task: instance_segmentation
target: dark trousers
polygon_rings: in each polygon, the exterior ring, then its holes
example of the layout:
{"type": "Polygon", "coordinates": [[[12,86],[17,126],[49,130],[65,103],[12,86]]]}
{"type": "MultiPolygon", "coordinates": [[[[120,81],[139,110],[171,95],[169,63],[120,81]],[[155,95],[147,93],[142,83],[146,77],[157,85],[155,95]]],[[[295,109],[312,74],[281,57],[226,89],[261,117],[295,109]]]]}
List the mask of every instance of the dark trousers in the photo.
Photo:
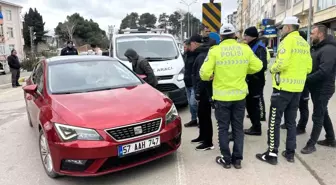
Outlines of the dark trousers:
{"type": "Polygon", "coordinates": [[[219,101],[215,101],[215,114],[218,124],[218,130],[219,144],[221,153],[224,157],[224,161],[230,161],[234,162],[234,161],[243,159],[244,135],[243,125],[245,113],[245,106],[246,102],[244,98],[244,100],[228,102],[219,101]],[[229,143],[229,137],[228,133],[230,124],[231,124],[234,143],[233,148],[233,153],[231,154],[229,143]]]}
{"type": "Polygon", "coordinates": [[[20,70],[18,69],[10,68],[11,76],[11,82],[13,87],[16,86],[20,85],[19,84],[18,79],[19,81],[20,75],[20,70]]]}
{"type": "Polygon", "coordinates": [[[264,96],[263,90],[264,92],[264,86],[261,91],[259,106],[260,108],[260,119],[265,119],[266,117],[266,110],[264,96]]]}
{"type": "Polygon", "coordinates": [[[326,132],[326,139],[330,141],[334,141],[335,140],[335,136],[334,132],[333,125],[329,116],[328,111],[328,103],[332,95],[322,95],[321,93],[317,92],[311,92],[311,96],[313,104],[313,112],[312,117],[313,123],[313,127],[311,135],[307,145],[312,146],[314,146],[317,142],[321,133],[322,129],[323,126],[326,132]]]}
{"type": "Polygon", "coordinates": [[[246,98],[246,106],[247,112],[250,118],[252,125],[253,128],[259,130],[257,129],[261,129],[261,121],[260,123],[261,116],[260,99],[260,95],[258,95],[254,96],[249,94],[246,98]]]}
{"type": "Polygon", "coordinates": [[[301,93],[295,93],[277,90],[278,89],[274,89],[271,97],[271,101],[269,121],[268,138],[269,152],[276,153],[277,155],[280,141],[280,127],[282,116],[284,115],[287,125],[286,151],[288,155],[294,155],[296,147],[296,123],[297,111],[299,106],[300,96],[301,93]]]}
{"type": "Polygon", "coordinates": [[[213,144],[212,140],[213,136],[213,128],[212,124],[211,111],[212,109],[211,104],[208,97],[205,92],[203,96],[202,93],[200,99],[198,106],[198,113],[197,113],[199,121],[200,128],[199,129],[199,134],[200,138],[204,141],[205,144],[213,144]]]}

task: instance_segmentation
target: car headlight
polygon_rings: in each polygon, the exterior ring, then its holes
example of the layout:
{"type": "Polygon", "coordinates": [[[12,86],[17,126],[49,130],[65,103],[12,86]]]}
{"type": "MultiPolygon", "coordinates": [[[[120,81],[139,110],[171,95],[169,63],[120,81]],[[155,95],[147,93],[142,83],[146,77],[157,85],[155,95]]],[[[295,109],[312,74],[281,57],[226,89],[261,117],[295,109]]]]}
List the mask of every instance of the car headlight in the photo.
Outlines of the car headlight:
{"type": "Polygon", "coordinates": [[[168,124],[174,121],[178,116],[178,112],[174,104],[173,103],[170,109],[166,115],[165,119],[165,123],[168,124]]]}
{"type": "Polygon", "coordinates": [[[86,128],[83,128],[72,126],[56,123],[55,122],[55,127],[57,132],[63,141],[85,140],[89,140],[94,141],[103,140],[103,139],[95,130],[86,128]]]}
{"type": "Polygon", "coordinates": [[[183,68],[180,72],[177,77],[177,80],[180,81],[184,80],[184,75],[185,69],[183,68]]]}

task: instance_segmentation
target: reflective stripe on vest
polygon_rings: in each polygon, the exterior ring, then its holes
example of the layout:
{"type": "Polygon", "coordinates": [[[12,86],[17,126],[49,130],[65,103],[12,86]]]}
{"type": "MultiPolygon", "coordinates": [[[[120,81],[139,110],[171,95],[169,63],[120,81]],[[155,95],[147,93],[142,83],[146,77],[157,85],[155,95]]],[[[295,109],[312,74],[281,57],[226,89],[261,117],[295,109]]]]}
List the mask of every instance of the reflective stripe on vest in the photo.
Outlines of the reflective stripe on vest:
{"type": "Polygon", "coordinates": [[[246,60],[228,60],[224,61],[216,61],[216,65],[235,65],[242,64],[246,64],[250,61],[246,60]]]}
{"type": "Polygon", "coordinates": [[[294,79],[282,78],[280,83],[291,84],[305,84],[305,80],[303,79],[299,80],[301,79],[294,79]]]}
{"type": "Polygon", "coordinates": [[[213,95],[220,96],[229,96],[242,95],[246,95],[248,92],[247,88],[246,90],[218,90],[214,89],[213,91],[213,95]]]}

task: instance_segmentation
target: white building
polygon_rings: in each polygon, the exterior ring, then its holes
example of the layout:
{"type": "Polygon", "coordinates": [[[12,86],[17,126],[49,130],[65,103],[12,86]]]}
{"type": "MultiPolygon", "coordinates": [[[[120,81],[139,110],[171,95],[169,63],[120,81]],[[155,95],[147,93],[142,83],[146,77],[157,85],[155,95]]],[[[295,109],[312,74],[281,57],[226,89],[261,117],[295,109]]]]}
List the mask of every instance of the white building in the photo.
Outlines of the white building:
{"type": "Polygon", "coordinates": [[[237,11],[233,12],[233,13],[228,15],[227,18],[227,22],[233,25],[236,25],[237,19],[237,11]]]}
{"type": "Polygon", "coordinates": [[[24,41],[22,32],[23,26],[23,22],[21,18],[21,11],[22,7],[19,5],[4,1],[0,1],[0,14],[1,12],[0,19],[0,60],[4,60],[2,59],[6,57],[5,55],[9,55],[10,51],[15,48],[16,49],[18,53],[18,57],[21,58],[24,56],[23,45],[24,45],[24,41]]]}

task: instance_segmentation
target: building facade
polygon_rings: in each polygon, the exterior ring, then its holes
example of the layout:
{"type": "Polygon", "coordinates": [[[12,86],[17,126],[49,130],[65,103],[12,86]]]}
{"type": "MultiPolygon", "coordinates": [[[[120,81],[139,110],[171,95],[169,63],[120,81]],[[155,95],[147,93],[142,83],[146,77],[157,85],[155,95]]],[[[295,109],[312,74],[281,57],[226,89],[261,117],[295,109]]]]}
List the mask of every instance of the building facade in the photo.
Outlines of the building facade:
{"type": "Polygon", "coordinates": [[[0,1],[0,49],[0,60],[4,60],[10,53],[11,49],[16,49],[18,54],[18,58],[23,58],[24,54],[23,48],[24,42],[22,31],[23,27],[23,22],[21,18],[21,13],[22,7],[19,5],[4,1],[0,1]]]}
{"type": "Polygon", "coordinates": [[[236,25],[237,15],[237,11],[233,12],[233,13],[228,15],[227,18],[227,22],[233,25],[236,25]]]}

